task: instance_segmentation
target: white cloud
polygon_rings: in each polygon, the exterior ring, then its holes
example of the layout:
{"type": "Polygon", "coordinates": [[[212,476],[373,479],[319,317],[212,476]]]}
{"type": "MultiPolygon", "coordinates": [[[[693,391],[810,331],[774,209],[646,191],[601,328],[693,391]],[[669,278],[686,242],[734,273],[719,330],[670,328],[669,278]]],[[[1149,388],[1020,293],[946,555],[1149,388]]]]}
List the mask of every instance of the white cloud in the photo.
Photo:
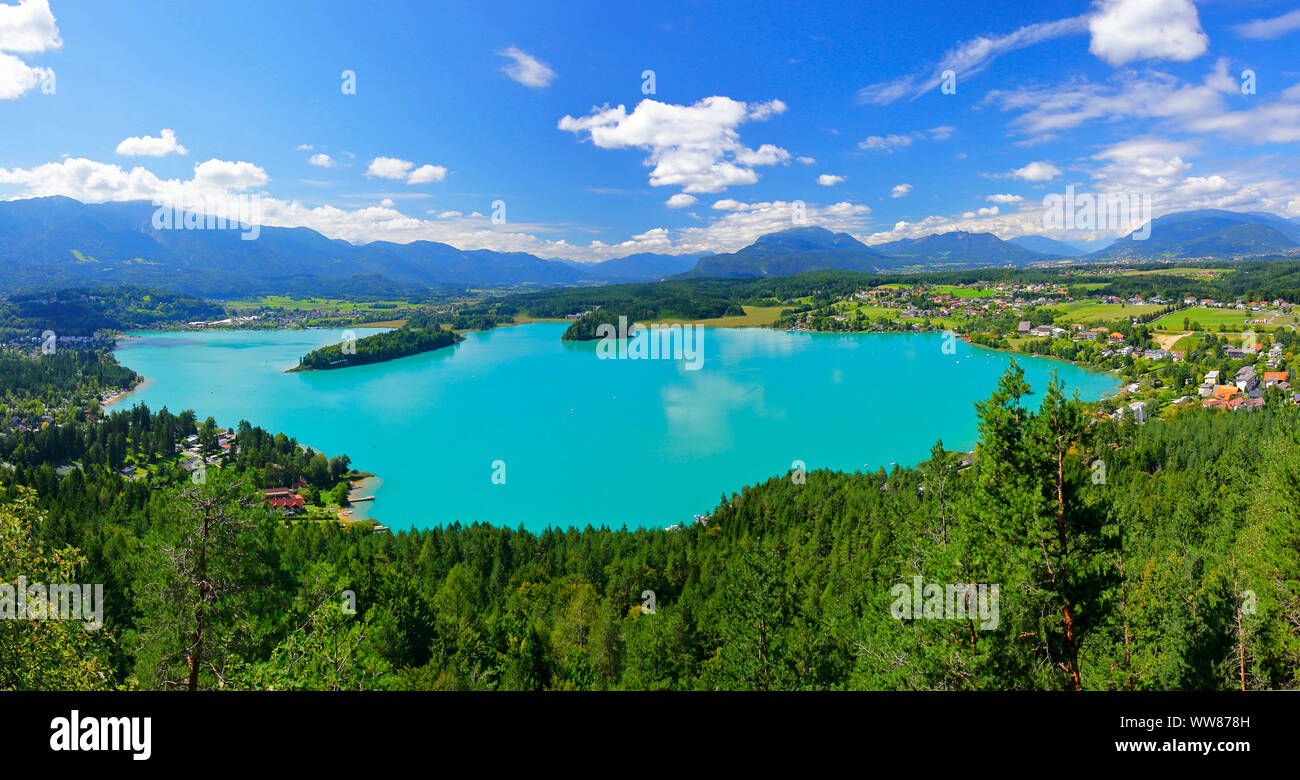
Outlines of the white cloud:
{"type": "Polygon", "coordinates": [[[668,208],[680,208],[687,207],[696,203],[697,199],[691,195],[683,193],[678,193],[667,199],[666,204],[668,208]]]}
{"type": "Polygon", "coordinates": [[[1082,16],[1028,25],[1002,36],[981,36],[958,44],[933,65],[919,72],[903,76],[894,80],[870,85],[858,91],[857,102],[881,105],[891,103],[908,96],[918,97],[934,89],[943,82],[943,71],[952,70],[959,85],[965,78],[980,73],[1001,55],[1063,36],[1082,33],[1086,29],[1087,17],[1082,16]]]}
{"type": "Polygon", "coordinates": [[[46,0],[22,0],[16,5],[0,5],[0,100],[17,98],[39,85],[53,84],[55,74],[50,68],[32,67],[10,52],[35,53],[62,46],[55,19],[46,0]]]}
{"type": "Polygon", "coordinates": [[[337,167],[337,163],[328,154],[322,153],[317,153],[308,158],[308,163],[314,166],[325,168],[330,168],[337,167]]]}
{"type": "Polygon", "coordinates": [[[31,67],[15,56],[0,52],[0,100],[16,98],[53,77],[53,71],[47,68],[37,67],[31,67]]]}
{"type": "Polygon", "coordinates": [[[159,137],[146,136],[125,138],[116,148],[116,153],[123,156],[142,156],[161,157],[171,154],[184,155],[188,153],[185,147],[178,143],[175,133],[170,129],[163,129],[159,137]]]}
{"type": "Polygon", "coordinates": [[[650,99],[642,100],[629,115],[624,106],[593,108],[590,114],[580,117],[565,116],[558,122],[558,129],[587,137],[595,146],[605,149],[637,148],[647,152],[646,166],[652,168],[649,179],[651,186],[679,186],[687,193],[713,193],[735,185],[755,183],[758,179],[755,167],[786,162],[790,157],[789,151],[766,143],[755,150],[742,145],[736,128],[748,121],[762,121],[785,111],[786,105],[778,100],[753,104],[713,95],[689,106],[663,103],[650,99]]]}
{"type": "Polygon", "coordinates": [[[310,151],[314,149],[314,145],[310,144],[301,144],[296,147],[296,150],[301,151],[310,151]]]}
{"type": "Polygon", "coordinates": [[[548,87],[556,76],[555,71],[548,65],[514,46],[497,51],[498,55],[509,58],[512,62],[502,67],[502,71],[512,79],[530,88],[541,89],[548,87]]]}
{"type": "Polygon", "coordinates": [[[51,11],[47,0],[19,0],[18,5],[0,5],[0,51],[27,53],[41,52],[53,48],[59,48],[62,44],[58,31],[56,21],[51,11]]]}
{"type": "MultiPolygon", "coordinates": [[[[452,219],[462,217],[463,213],[459,211],[450,210],[436,213],[436,217],[439,219],[452,219]]],[[[434,214],[436,212],[431,211],[430,214],[434,214]]]]}
{"type": "Polygon", "coordinates": [[[837,175],[827,174],[820,174],[817,179],[817,184],[821,186],[833,186],[844,181],[845,177],[837,175]]]}
{"type": "Polygon", "coordinates": [[[860,149],[872,151],[883,151],[891,154],[896,149],[910,146],[913,141],[912,137],[907,135],[890,134],[886,136],[870,136],[857,144],[860,149]]]}
{"type": "Polygon", "coordinates": [[[1097,11],[1087,22],[1091,33],[1090,52],[1114,66],[1145,59],[1162,59],[1178,61],[1189,61],[1204,54],[1208,47],[1208,38],[1202,29],[1196,8],[1190,0],[1100,0],[1097,11]]]}
{"type": "Polygon", "coordinates": [[[1278,38],[1300,29],[1300,8],[1277,17],[1254,20],[1234,27],[1234,32],[1240,37],[1252,39],[1269,40],[1278,38]]]}
{"type": "Polygon", "coordinates": [[[240,191],[263,186],[270,180],[264,169],[249,162],[231,162],[214,159],[195,165],[194,181],[199,184],[219,188],[240,191]]]}
{"type": "Polygon", "coordinates": [[[444,180],[447,172],[446,167],[427,164],[413,170],[407,179],[407,183],[412,185],[421,184],[444,180]]]}
{"type": "Polygon", "coordinates": [[[395,180],[402,180],[406,178],[414,166],[412,162],[396,158],[382,157],[375,157],[364,174],[369,177],[378,177],[395,180]]]}
{"type": "Polygon", "coordinates": [[[415,163],[397,158],[383,157],[376,157],[371,162],[364,175],[368,177],[376,177],[394,180],[402,180],[411,185],[444,180],[447,170],[444,166],[424,165],[416,168],[415,163]]]}
{"type": "Polygon", "coordinates": [[[796,157],[796,161],[804,165],[812,165],[816,162],[815,158],[805,156],[796,157]]]}
{"type": "Polygon", "coordinates": [[[1014,178],[1026,181],[1036,182],[1052,180],[1056,176],[1063,172],[1052,164],[1041,161],[1034,161],[1021,168],[1012,171],[1007,174],[998,175],[998,178],[1014,178]]]}
{"type": "Polygon", "coordinates": [[[1021,196],[1012,194],[994,194],[986,196],[985,200],[1000,204],[1010,204],[1022,202],[1025,199],[1021,196]]]}
{"type": "Polygon", "coordinates": [[[900,183],[892,188],[890,192],[890,198],[901,198],[906,196],[911,193],[913,189],[913,185],[906,183],[900,183]]]}
{"type": "Polygon", "coordinates": [[[1219,59],[1199,83],[1185,83],[1170,74],[1148,71],[1140,75],[1128,70],[1115,75],[1107,85],[1080,81],[1057,87],[990,92],[985,101],[999,104],[1005,110],[1024,111],[1011,126],[1031,135],[1047,136],[1091,122],[1115,122],[1143,118],[1159,120],[1170,132],[1211,134],[1235,142],[1250,144],[1291,143],[1300,140],[1300,85],[1293,85],[1274,97],[1252,96],[1246,109],[1233,112],[1230,101],[1241,99],[1240,82],[1231,71],[1227,59],[1219,59]]]}

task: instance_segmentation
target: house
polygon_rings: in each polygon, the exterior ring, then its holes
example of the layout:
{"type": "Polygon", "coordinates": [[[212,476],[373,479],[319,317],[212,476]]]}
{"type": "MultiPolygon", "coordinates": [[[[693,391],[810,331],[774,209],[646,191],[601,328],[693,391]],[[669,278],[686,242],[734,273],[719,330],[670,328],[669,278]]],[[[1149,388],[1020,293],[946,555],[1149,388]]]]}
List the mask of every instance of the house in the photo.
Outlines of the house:
{"type": "Polygon", "coordinates": [[[192,473],[203,467],[203,461],[197,457],[187,457],[181,464],[182,468],[187,472],[192,473]]]}
{"type": "Polygon", "coordinates": [[[1147,419],[1147,404],[1143,401],[1137,401],[1128,405],[1135,422],[1142,425],[1147,419]]]}
{"type": "Polygon", "coordinates": [[[1053,331],[1052,326],[1046,325],[1042,325],[1035,327],[1032,331],[1033,335],[1045,337],[1051,335],[1053,331]]]}
{"type": "Polygon", "coordinates": [[[1204,382],[1213,385],[1218,384],[1220,372],[1217,370],[1212,370],[1206,373],[1204,378],[1204,382]]]}
{"type": "Polygon", "coordinates": [[[1238,370],[1235,376],[1235,383],[1238,388],[1244,392],[1250,392],[1258,387],[1258,380],[1254,366],[1247,365],[1238,370]]]}
{"type": "Polygon", "coordinates": [[[1214,397],[1221,401],[1227,401],[1240,393],[1239,388],[1234,385],[1216,385],[1214,392],[1214,397]]]}
{"type": "Polygon", "coordinates": [[[1263,381],[1264,387],[1270,387],[1282,383],[1286,383],[1288,379],[1288,372],[1284,371],[1271,371],[1264,373],[1263,381]]]}
{"type": "Polygon", "coordinates": [[[292,488],[283,487],[279,488],[264,488],[262,491],[264,495],[264,503],[269,508],[280,510],[285,515],[292,515],[301,514],[305,509],[305,499],[293,492],[292,488]]]}
{"type": "Polygon", "coordinates": [[[1123,334],[1118,332],[1111,332],[1108,337],[1109,341],[1113,343],[1122,342],[1125,338],[1123,334]]]}
{"type": "Polygon", "coordinates": [[[132,479],[137,475],[138,469],[135,465],[128,465],[119,470],[119,474],[125,478],[132,479]]]}

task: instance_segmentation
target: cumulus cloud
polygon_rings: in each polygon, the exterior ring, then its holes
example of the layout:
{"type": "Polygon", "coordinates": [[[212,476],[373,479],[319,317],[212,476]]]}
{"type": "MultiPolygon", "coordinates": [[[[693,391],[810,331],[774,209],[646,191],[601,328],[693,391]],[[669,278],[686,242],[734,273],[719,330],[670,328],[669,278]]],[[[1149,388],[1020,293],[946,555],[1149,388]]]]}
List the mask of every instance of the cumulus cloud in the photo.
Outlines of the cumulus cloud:
{"type": "Polygon", "coordinates": [[[323,153],[318,153],[308,157],[308,163],[314,166],[325,168],[332,168],[337,166],[337,164],[330,155],[323,153]]]}
{"type": "Polygon", "coordinates": [[[649,178],[651,186],[677,186],[687,193],[714,193],[733,185],[754,184],[759,178],[755,167],[787,162],[791,153],[769,143],[752,150],[741,143],[737,128],[747,122],[765,120],[786,110],[785,104],[778,100],[761,103],[748,103],[721,96],[711,96],[688,106],[664,103],[650,99],[642,100],[629,115],[624,106],[593,108],[589,114],[579,117],[563,116],[557,128],[591,141],[595,146],[605,149],[636,148],[648,153],[644,164],[652,169],[649,178]]]}
{"type": "Polygon", "coordinates": [[[1190,0],[1100,0],[1096,13],[1089,18],[1088,25],[1091,36],[1089,51],[1114,67],[1142,59],[1163,59],[1177,61],[1189,61],[1204,54],[1208,47],[1208,38],[1202,30],[1197,9],[1190,0]]]}
{"type": "Polygon", "coordinates": [[[377,177],[395,180],[402,180],[406,178],[414,166],[412,162],[395,158],[383,157],[375,157],[364,174],[369,177],[377,177]]]}
{"type": "Polygon", "coordinates": [[[62,43],[59,35],[55,18],[52,13],[47,0],[19,0],[18,5],[0,5],[0,51],[23,53],[34,53],[60,47],[62,43]]]}
{"type": "Polygon", "coordinates": [[[444,180],[447,172],[445,167],[426,164],[417,168],[413,162],[396,158],[384,157],[376,157],[371,162],[364,175],[368,177],[375,177],[393,180],[400,180],[412,185],[444,180]]]}
{"type": "Polygon", "coordinates": [[[62,46],[55,19],[46,0],[22,0],[16,5],[0,5],[0,99],[14,99],[39,85],[53,84],[54,72],[48,68],[30,66],[13,53],[27,54],[40,52],[62,46]]]}
{"type": "Polygon", "coordinates": [[[986,196],[985,200],[1000,204],[1010,204],[1022,202],[1025,199],[1021,196],[1012,194],[994,194],[986,196]]]}
{"type": "Polygon", "coordinates": [[[906,196],[911,193],[913,189],[913,185],[906,183],[901,183],[892,187],[890,194],[890,198],[901,198],[906,196]]]}
{"type": "Polygon", "coordinates": [[[1013,170],[1008,173],[997,175],[997,178],[1013,178],[1033,182],[1049,181],[1062,173],[1060,169],[1049,163],[1041,161],[1034,161],[1021,168],[1013,170]]]}
{"type": "Polygon", "coordinates": [[[407,183],[413,185],[445,180],[447,169],[443,166],[438,166],[429,164],[425,164],[413,170],[407,178],[407,183]]]}
{"type": "Polygon", "coordinates": [[[812,165],[816,162],[815,158],[805,156],[796,157],[796,161],[804,165],[812,165]]]}
{"type": "Polygon", "coordinates": [[[817,184],[821,186],[833,186],[844,181],[845,177],[837,175],[827,174],[820,174],[817,179],[817,184]]]}
{"type": "Polygon", "coordinates": [[[555,71],[547,64],[514,46],[496,52],[499,55],[507,58],[512,61],[502,67],[502,71],[509,77],[517,82],[534,89],[543,89],[549,86],[556,77],[555,71]]]}
{"type": "Polygon", "coordinates": [[[263,186],[269,181],[269,177],[263,169],[249,162],[231,162],[219,160],[214,158],[196,165],[194,169],[194,181],[199,184],[219,188],[241,191],[263,186]]]}
{"type": "Polygon", "coordinates": [[[683,193],[678,193],[667,199],[666,204],[670,208],[680,208],[687,207],[696,203],[697,199],[691,195],[683,193]]]}
{"type": "Polygon", "coordinates": [[[169,129],[163,129],[159,137],[146,136],[125,138],[116,148],[116,153],[123,156],[142,156],[161,157],[171,154],[184,155],[188,153],[185,147],[179,143],[173,130],[169,129]]]}

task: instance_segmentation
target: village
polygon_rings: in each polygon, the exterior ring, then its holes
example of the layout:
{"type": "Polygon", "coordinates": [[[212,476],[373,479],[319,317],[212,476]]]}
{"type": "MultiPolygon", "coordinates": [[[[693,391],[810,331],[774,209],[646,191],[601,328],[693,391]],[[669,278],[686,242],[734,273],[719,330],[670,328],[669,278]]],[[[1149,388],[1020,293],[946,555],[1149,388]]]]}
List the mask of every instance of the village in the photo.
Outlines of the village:
{"type": "MultiPolygon", "coordinates": [[[[976,282],[964,284],[889,284],[861,289],[828,301],[815,295],[802,300],[804,307],[784,320],[791,331],[951,332],[974,344],[1007,351],[1053,357],[1117,375],[1118,390],[1100,403],[1107,415],[1141,424],[1156,414],[1170,414],[1192,403],[1229,412],[1261,409],[1270,393],[1300,405],[1300,394],[1292,392],[1289,369],[1298,322],[1290,300],[1220,299],[1202,296],[1116,295],[1096,294],[1102,283],[1073,283],[1066,272],[1060,282],[976,282]]],[[[1221,272],[1213,269],[1170,269],[1194,278],[1212,278],[1221,272]]],[[[1104,269],[1111,276],[1137,275],[1133,269],[1104,269]]]]}

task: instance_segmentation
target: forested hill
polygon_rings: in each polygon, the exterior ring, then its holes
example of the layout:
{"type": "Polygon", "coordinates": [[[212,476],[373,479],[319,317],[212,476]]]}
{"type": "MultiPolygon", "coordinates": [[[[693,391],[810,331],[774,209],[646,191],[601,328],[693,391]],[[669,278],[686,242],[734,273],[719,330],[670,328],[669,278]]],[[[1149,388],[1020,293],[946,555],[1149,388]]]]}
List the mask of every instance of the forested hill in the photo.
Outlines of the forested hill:
{"type": "Polygon", "coordinates": [[[409,322],[403,327],[364,337],[351,342],[329,345],[313,351],[302,357],[298,366],[290,371],[329,370],[386,361],[452,346],[464,338],[450,330],[444,330],[435,324],[427,327],[413,325],[409,322]]]}
{"type": "Polygon", "coordinates": [[[449,526],[387,535],[269,516],[241,475],[216,473],[202,486],[177,489],[104,489],[98,468],[61,475],[48,465],[29,465],[46,451],[25,443],[18,471],[0,470],[0,532],[7,549],[62,549],[69,560],[84,557],[66,581],[109,583],[110,610],[100,633],[56,622],[0,621],[0,687],[166,687],[185,676],[184,648],[193,636],[186,577],[163,552],[192,544],[206,504],[222,507],[212,554],[222,594],[204,626],[199,688],[440,689],[725,689],[1101,690],[1295,688],[1300,675],[1300,412],[1277,395],[1260,412],[1226,414],[1198,408],[1140,426],[1094,417],[1089,405],[1069,400],[1056,388],[1029,388],[1013,369],[978,409],[980,437],[971,466],[940,447],[919,468],[870,473],[794,472],[723,497],[709,519],[675,530],[622,530],[615,514],[607,527],[532,532],[485,525],[449,526]],[[998,586],[997,612],[983,620],[931,610],[899,618],[897,588],[925,584],[998,586]],[[355,593],[356,615],[342,611],[344,590],[355,593]]]}
{"type": "Polygon", "coordinates": [[[101,330],[127,331],[162,324],[173,324],[216,319],[223,316],[223,308],[219,304],[186,295],[140,287],[125,286],[121,287],[88,287],[15,295],[0,303],[0,333],[11,335],[29,335],[51,330],[62,336],[89,336],[101,330]]]}

